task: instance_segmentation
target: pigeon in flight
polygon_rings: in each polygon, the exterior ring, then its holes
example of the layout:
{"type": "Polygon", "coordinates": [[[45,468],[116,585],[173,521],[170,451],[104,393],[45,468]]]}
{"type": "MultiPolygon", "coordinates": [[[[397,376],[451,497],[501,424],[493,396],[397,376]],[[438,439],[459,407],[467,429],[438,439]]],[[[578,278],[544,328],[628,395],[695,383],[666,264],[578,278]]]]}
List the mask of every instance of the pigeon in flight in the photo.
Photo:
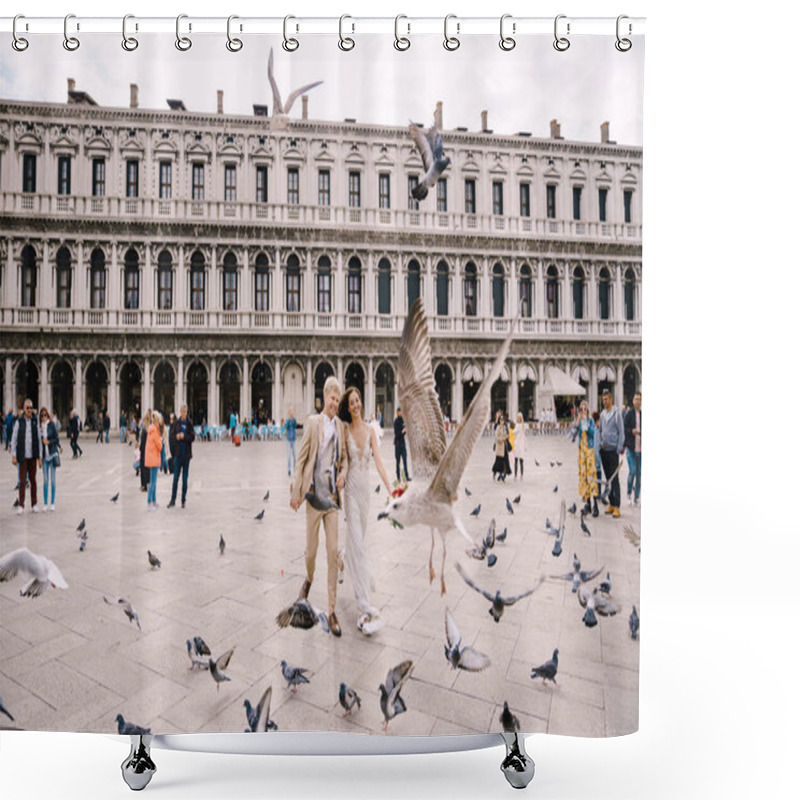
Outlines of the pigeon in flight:
{"type": "Polygon", "coordinates": [[[559,536],[559,529],[553,526],[549,518],[546,518],[545,527],[545,532],[550,535],[559,536]]]}
{"type": "Polygon", "coordinates": [[[51,586],[61,589],[67,589],[68,585],[57,566],[49,559],[44,556],[34,554],[27,548],[23,547],[10,552],[0,558],[0,582],[12,580],[20,572],[28,574],[32,579],[20,589],[20,596],[27,597],[38,597],[51,586]]]}
{"type": "Polygon", "coordinates": [[[10,718],[14,722],[14,717],[10,712],[5,706],[3,702],[2,697],[0,697],[0,712],[4,714],[10,718]]]}
{"type": "Polygon", "coordinates": [[[108,599],[107,597],[103,596],[103,599],[106,604],[113,605],[120,605],[131,623],[135,621],[140,632],[141,631],[141,627],[138,615],[137,613],[130,603],[124,598],[120,598],[115,602],[108,599]]]}
{"type": "Polygon", "coordinates": [[[263,509],[253,518],[258,521],[262,521],[264,517],[265,513],[265,509],[263,509]]]}
{"type": "Polygon", "coordinates": [[[400,692],[413,671],[413,663],[410,659],[398,664],[388,672],[384,683],[380,684],[380,707],[384,716],[383,731],[387,730],[389,721],[407,710],[404,700],[400,696],[400,692]]]}
{"type": "Polygon", "coordinates": [[[148,556],[148,560],[150,564],[152,569],[161,569],[161,562],[155,554],[153,554],[149,549],[147,552],[148,556]]]}
{"type": "Polygon", "coordinates": [[[305,675],[307,668],[295,667],[288,664],[285,659],[281,663],[282,674],[287,683],[287,686],[294,694],[297,690],[297,686],[303,683],[310,683],[310,681],[305,675]]]}
{"type": "Polygon", "coordinates": [[[268,489],[267,491],[263,498],[263,501],[266,502],[269,500],[270,495],[270,491],[268,489]]]}
{"type": "Polygon", "coordinates": [[[85,519],[86,518],[82,519],[78,526],[77,525],[76,531],[81,532],[85,529],[86,523],[85,519]]]}
{"type": "Polygon", "coordinates": [[[431,551],[429,561],[430,580],[434,578],[433,561],[434,531],[438,530],[442,540],[441,594],[445,594],[444,569],[446,557],[445,534],[455,527],[470,542],[470,536],[453,509],[463,473],[490,415],[491,387],[499,376],[509,351],[515,328],[514,320],[491,368],[463,417],[457,431],[448,444],[443,417],[435,387],[428,330],[421,299],[417,297],[408,314],[401,339],[398,375],[398,392],[405,419],[409,422],[407,434],[416,478],[403,495],[394,499],[378,517],[395,521],[406,527],[417,524],[427,524],[431,532],[431,551]]]}
{"type": "Polygon", "coordinates": [[[499,623],[506,606],[512,605],[518,601],[530,595],[537,590],[543,581],[542,577],[538,577],[532,588],[516,596],[502,597],[499,588],[494,594],[480,587],[469,578],[460,563],[456,563],[456,569],[468,586],[484,596],[488,600],[492,603],[489,613],[497,624],[499,623]]]}
{"type": "Polygon", "coordinates": [[[506,509],[509,513],[513,515],[515,513],[513,507],[513,506],[508,498],[506,498],[505,501],[506,509]]]}
{"type": "Polygon", "coordinates": [[[629,628],[632,639],[636,640],[638,636],[640,622],[638,614],[635,605],[634,605],[631,613],[629,617],[629,628]]]}
{"type": "Polygon", "coordinates": [[[117,713],[116,719],[119,735],[151,735],[151,729],[142,727],[126,721],[121,713],[117,713]]]}
{"type": "Polygon", "coordinates": [[[610,576],[610,572],[607,572],[606,578],[600,582],[598,587],[600,592],[606,594],[610,594],[612,586],[610,576]]]}
{"type": "Polygon", "coordinates": [[[273,721],[269,719],[272,690],[271,684],[265,691],[256,707],[253,708],[249,700],[245,699],[244,704],[249,728],[245,730],[245,733],[250,732],[257,733],[272,730],[277,730],[277,726],[273,721]]]}
{"type": "Polygon", "coordinates": [[[577,592],[580,584],[590,581],[602,572],[603,566],[593,570],[581,571],[581,563],[576,553],[574,554],[573,563],[573,571],[560,575],[551,577],[572,581],[572,593],[577,592]]]}
{"type": "Polygon", "coordinates": [[[411,194],[415,200],[420,201],[427,197],[429,188],[433,187],[451,162],[450,158],[443,155],[443,135],[434,122],[424,134],[420,127],[413,123],[409,124],[409,131],[411,138],[420,154],[426,172],[422,179],[412,190],[411,194]]]}
{"type": "Polygon", "coordinates": [[[288,95],[285,105],[282,103],[281,95],[274,77],[273,68],[273,50],[271,47],[268,62],[268,78],[271,86],[273,98],[273,117],[284,115],[288,115],[293,104],[298,97],[323,83],[323,81],[317,81],[303,86],[295,90],[288,95]]]}
{"type": "Polygon", "coordinates": [[[574,516],[575,515],[577,510],[577,506],[574,502],[567,511],[572,515],[574,516]]]}
{"type": "Polygon", "coordinates": [[[478,517],[480,513],[481,509],[481,504],[479,504],[470,512],[470,516],[478,517]]]}
{"type": "Polygon", "coordinates": [[[357,704],[359,711],[361,707],[361,699],[354,689],[350,687],[345,683],[341,681],[339,689],[339,700],[340,704],[345,710],[344,717],[349,716],[352,714],[353,707],[357,704]]]}
{"type": "Polygon", "coordinates": [[[507,701],[504,701],[504,706],[499,719],[505,733],[517,733],[520,729],[520,724],[518,718],[510,710],[507,701]]]}
{"type": "Polygon", "coordinates": [[[512,502],[515,504],[519,504],[521,501],[521,494],[515,497],[512,502]]]}
{"type": "Polygon", "coordinates": [[[224,538],[222,534],[220,534],[219,547],[220,555],[224,555],[226,547],[226,543],[224,538]]]}
{"type": "Polygon", "coordinates": [[[488,551],[492,549],[495,545],[496,537],[496,523],[494,517],[490,523],[488,530],[481,542],[465,552],[477,560],[483,560],[487,555],[488,551]]]}
{"type": "Polygon", "coordinates": [[[446,658],[453,669],[462,669],[468,671],[480,671],[490,666],[490,659],[484,654],[469,646],[462,646],[462,636],[451,611],[446,607],[445,616],[445,624],[446,644],[444,649],[446,658]]]}
{"type": "Polygon", "coordinates": [[[110,499],[111,502],[115,503],[118,501],[120,494],[119,492],[116,494],[111,498],[110,499]]]}
{"type": "Polygon", "coordinates": [[[504,527],[503,532],[499,534],[496,534],[496,540],[500,542],[505,542],[507,538],[508,532],[508,531],[507,527],[504,527]]]}
{"type": "Polygon", "coordinates": [[[326,614],[313,607],[306,598],[298,598],[294,603],[280,612],[275,619],[281,629],[290,626],[296,628],[308,630],[319,624],[326,633],[330,633],[330,626],[326,614]]]}
{"type": "MultiPolygon", "coordinates": [[[[196,644],[193,653],[193,645],[191,640],[187,639],[186,642],[188,656],[191,662],[190,670],[193,670],[197,668],[208,670],[209,668],[209,663],[207,659],[200,658],[200,654],[197,649],[196,644]]],[[[195,637],[196,641],[199,637],[195,637]]],[[[210,655],[210,650],[207,654],[210,655]]]]}
{"type": "Polygon", "coordinates": [[[593,627],[597,625],[597,618],[595,612],[603,616],[612,616],[616,614],[618,610],[616,606],[607,598],[600,594],[597,587],[591,589],[583,584],[578,591],[578,598],[580,603],[586,610],[583,616],[583,621],[586,627],[593,627]]]}
{"type": "Polygon", "coordinates": [[[224,672],[228,667],[230,661],[235,649],[235,647],[223,653],[217,660],[209,658],[209,670],[217,686],[217,691],[219,692],[220,683],[231,680],[224,672]]]}
{"type": "Polygon", "coordinates": [[[558,649],[553,650],[552,658],[541,665],[532,669],[531,678],[541,677],[545,686],[548,679],[557,685],[555,678],[558,667],[558,649]]]}

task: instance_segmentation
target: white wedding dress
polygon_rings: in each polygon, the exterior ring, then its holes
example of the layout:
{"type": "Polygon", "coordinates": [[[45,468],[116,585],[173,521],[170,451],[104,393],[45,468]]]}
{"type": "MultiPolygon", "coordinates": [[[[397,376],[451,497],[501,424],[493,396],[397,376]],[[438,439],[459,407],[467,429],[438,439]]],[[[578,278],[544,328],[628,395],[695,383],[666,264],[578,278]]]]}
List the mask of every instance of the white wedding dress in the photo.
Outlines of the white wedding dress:
{"type": "Polygon", "coordinates": [[[379,612],[371,603],[370,594],[374,587],[374,581],[366,547],[366,537],[370,498],[370,465],[371,461],[370,430],[367,436],[363,450],[360,451],[348,425],[346,436],[349,460],[349,465],[344,494],[344,508],[347,526],[347,534],[344,558],[346,573],[352,582],[355,598],[361,613],[358,626],[361,631],[368,635],[377,631],[383,624],[379,617],[379,612]]]}

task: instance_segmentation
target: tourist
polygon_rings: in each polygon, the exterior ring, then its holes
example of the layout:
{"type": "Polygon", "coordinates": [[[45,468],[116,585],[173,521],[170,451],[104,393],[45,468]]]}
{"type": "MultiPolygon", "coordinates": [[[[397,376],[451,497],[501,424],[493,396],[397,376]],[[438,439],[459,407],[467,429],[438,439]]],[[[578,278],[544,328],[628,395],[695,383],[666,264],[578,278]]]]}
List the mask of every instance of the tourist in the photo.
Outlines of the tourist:
{"type": "Polygon", "coordinates": [[[173,461],[173,477],[171,497],[168,508],[174,507],[176,499],[179,478],[182,473],[181,507],[185,509],[187,494],[189,463],[192,457],[192,443],[195,437],[194,429],[189,419],[186,405],[182,405],[180,411],[180,418],[170,425],[169,434],[169,443],[173,461]]]}
{"type": "Polygon", "coordinates": [[[42,443],[42,454],[44,485],[43,491],[44,501],[44,511],[48,511],[48,496],[50,500],[50,511],[55,512],[56,478],[56,470],[60,465],[60,445],[57,427],[46,408],[42,408],[40,412],[40,432],[42,443]]]}
{"type": "Polygon", "coordinates": [[[394,443],[396,466],[396,472],[397,482],[401,481],[400,463],[402,459],[403,469],[403,474],[406,481],[410,481],[412,477],[408,474],[407,459],[407,453],[405,440],[406,428],[400,405],[398,406],[394,423],[394,443]]]}
{"type": "Polygon", "coordinates": [[[296,455],[296,437],[297,421],[291,406],[288,410],[288,416],[286,422],[286,439],[287,465],[288,475],[291,476],[296,467],[297,456],[296,455]]]}
{"type": "Polygon", "coordinates": [[[638,506],[641,486],[641,393],[637,392],[633,398],[632,407],[624,416],[625,440],[625,445],[629,472],[627,486],[627,497],[629,505],[638,506]]]}
{"type": "Polygon", "coordinates": [[[73,409],[70,414],[68,430],[69,439],[73,454],[73,459],[76,459],[84,453],[78,444],[78,440],[80,429],[80,421],[77,410],[73,409]]]}
{"type": "Polygon", "coordinates": [[[599,441],[594,420],[589,413],[588,403],[584,400],[579,406],[576,424],[578,432],[578,488],[581,498],[585,501],[584,510],[586,514],[591,513],[594,518],[598,516],[597,498],[599,494],[599,485],[597,480],[599,476],[598,463],[596,456],[595,444],[599,441]]]}
{"type": "Polygon", "coordinates": [[[599,437],[600,441],[600,454],[606,481],[610,481],[609,505],[605,513],[610,514],[615,518],[620,518],[620,508],[621,492],[618,474],[619,458],[624,449],[624,427],[622,417],[618,409],[614,407],[611,391],[606,388],[602,394],[603,410],[600,415],[599,437]]]}
{"type": "Polygon", "coordinates": [[[25,399],[23,406],[23,415],[18,418],[14,427],[11,440],[12,464],[18,468],[18,514],[24,513],[26,483],[30,482],[31,507],[32,513],[38,513],[39,509],[38,505],[36,473],[36,466],[42,467],[42,447],[40,430],[37,419],[33,415],[33,407],[31,399],[25,399]]]}
{"type": "Polygon", "coordinates": [[[145,451],[144,466],[149,472],[148,501],[148,509],[154,510],[159,507],[156,501],[156,491],[158,474],[164,458],[163,445],[164,424],[162,414],[157,411],[153,411],[151,417],[151,423],[147,431],[147,437],[145,451]]]}
{"type": "Polygon", "coordinates": [[[515,439],[513,447],[514,461],[514,478],[517,479],[517,471],[519,467],[519,475],[520,479],[524,479],[524,462],[526,451],[526,427],[522,413],[518,413],[516,419],[516,424],[514,429],[515,439]]]}

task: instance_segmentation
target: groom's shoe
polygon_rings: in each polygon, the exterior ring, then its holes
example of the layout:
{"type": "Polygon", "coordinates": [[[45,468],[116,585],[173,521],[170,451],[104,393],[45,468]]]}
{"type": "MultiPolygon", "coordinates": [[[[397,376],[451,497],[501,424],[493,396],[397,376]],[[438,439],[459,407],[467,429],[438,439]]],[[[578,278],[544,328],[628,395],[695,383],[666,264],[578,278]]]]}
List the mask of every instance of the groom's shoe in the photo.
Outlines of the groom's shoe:
{"type": "Polygon", "coordinates": [[[307,579],[305,579],[300,592],[297,599],[307,599],[311,586],[311,582],[307,579]]]}
{"type": "Polygon", "coordinates": [[[328,620],[332,634],[337,637],[341,637],[342,631],[340,625],[336,616],[335,612],[331,612],[329,616],[328,620]]]}

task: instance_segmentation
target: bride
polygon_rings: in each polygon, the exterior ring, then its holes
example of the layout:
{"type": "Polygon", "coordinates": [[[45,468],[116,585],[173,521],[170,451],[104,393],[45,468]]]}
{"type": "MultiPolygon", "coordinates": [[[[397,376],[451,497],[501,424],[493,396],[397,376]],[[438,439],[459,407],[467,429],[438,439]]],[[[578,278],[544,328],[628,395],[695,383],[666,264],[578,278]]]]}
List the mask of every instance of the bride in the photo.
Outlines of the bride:
{"type": "Polygon", "coordinates": [[[345,389],[339,408],[339,417],[345,422],[349,467],[344,496],[344,506],[347,528],[346,545],[344,549],[344,562],[353,584],[355,598],[361,613],[357,625],[358,629],[366,635],[371,635],[384,626],[378,611],[371,603],[369,594],[374,587],[373,575],[366,551],[366,536],[370,497],[370,454],[374,458],[375,464],[386,489],[391,495],[391,485],[382,461],[375,431],[364,419],[361,395],[356,386],[345,389]]]}

